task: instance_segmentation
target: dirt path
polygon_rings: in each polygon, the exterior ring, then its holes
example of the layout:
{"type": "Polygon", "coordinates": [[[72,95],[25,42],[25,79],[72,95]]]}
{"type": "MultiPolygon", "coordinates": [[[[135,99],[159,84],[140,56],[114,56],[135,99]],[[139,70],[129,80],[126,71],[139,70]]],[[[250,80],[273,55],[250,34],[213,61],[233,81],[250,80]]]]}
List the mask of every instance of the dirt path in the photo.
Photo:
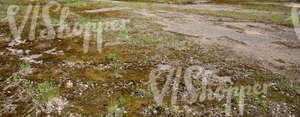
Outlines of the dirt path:
{"type": "MultiPolygon", "coordinates": [[[[134,12],[153,19],[157,23],[164,26],[164,29],[169,31],[183,34],[187,35],[196,36],[195,40],[200,43],[213,44],[218,44],[229,47],[239,56],[244,56],[250,58],[254,58],[261,61],[265,62],[263,66],[274,71],[278,71],[278,67],[279,68],[283,66],[287,67],[297,65],[300,60],[300,45],[299,41],[296,36],[293,28],[278,25],[259,23],[253,21],[243,20],[239,20],[230,18],[207,16],[193,14],[189,13],[177,12],[173,12],[161,10],[152,10],[141,9],[133,11],[134,12]]],[[[186,5],[162,4],[151,4],[155,6],[182,9],[212,10],[217,11],[235,11],[247,13],[257,13],[266,14],[270,13],[274,14],[278,14],[278,12],[263,11],[259,10],[245,9],[233,6],[227,5],[222,5],[210,4],[200,3],[202,4],[186,5]]],[[[118,3],[125,3],[127,2],[112,1],[118,3]]]]}
{"type": "MultiPolygon", "coordinates": [[[[228,18],[217,17],[196,15],[177,12],[159,11],[140,10],[135,12],[141,14],[144,16],[153,18],[159,24],[163,25],[165,30],[178,33],[195,36],[198,38],[194,38],[201,43],[214,44],[218,44],[231,47],[233,51],[235,51],[237,55],[251,57],[255,58],[262,61],[266,61],[270,63],[272,67],[266,63],[265,67],[275,70],[274,68],[284,65],[286,63],[297,64],[300,60],[300,46],[297,38],[292,28],[276,25],[260,23],[256,23],[251,21],[239,21],[234,19],[228,18]],[[290,48],[286,46],[291,43],[293,43],[290,48]],[[277,60],[283,60],[284,63],[276,61],[277,60]]],[[[209,6],[213,9],[214,9],[214,6],[209,6]]],[[[216,6],[215,9],[219,9],[216,6]]]]}
{"type": "Polygon", "coordinates": [[[280,12],[263,11],[258,10],[248,9],[240,8],[235,6],[223,4],[223,5],[212,4],[202,3],[200,4],[185,5],[165,4],[158,4],[158,6],[167,7],[175,8],[180,9],[188,9],[205,10],[222,11],[236,11],[244,13],[252,13],[269,14],[280,14],[280,12]]]}

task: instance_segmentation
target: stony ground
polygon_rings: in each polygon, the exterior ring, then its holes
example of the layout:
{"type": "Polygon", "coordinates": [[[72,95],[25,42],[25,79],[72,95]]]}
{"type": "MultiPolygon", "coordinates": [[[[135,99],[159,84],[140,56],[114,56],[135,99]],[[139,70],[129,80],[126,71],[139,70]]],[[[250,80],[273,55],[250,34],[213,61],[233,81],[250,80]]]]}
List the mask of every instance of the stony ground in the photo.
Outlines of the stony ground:
{"type": "MultiPolygon", "coordinates": [[[[70,8],[71,13],[67,19],[68,24],[104,21],[109,22],[122,19],[130,21],[124,29],[114,30],[107,28],[103,31],[103,41],[101,54],[97,50],[96,38],[92,38],[87,53],[84,52],[84,35],[63,39],[57,37],[51,40],[37,38],[33,40],[29,40],[30,23],[25,26],[21,39],[14,39],[10,31],[6,10],[11,5],[19,5],[21,10],[16,21],[19,26],[22,22],[26,9],[30,5],[45,5],[50,2],[45,0],[30,1],[16,0],[18,1],[2,0],[0,7],[0,82],[0,116],[92,116],[197,116],[226,116],[226,99],[220,100],[212,99],[190,103],[185,100],[187,89],[183,79],[184,73],[180,74],[178,90],[178,100],[176,105],[171,104],[172,87],[175,83],[171,84],[161,105],[154,100],[155,95],[150,80],[150,72],[158,68],[165,69],[169,67],[176,69],[176,74],[186,70],[191,66],[197,65],[214,74],[208,80],[210,88],[216,90],[219,86],[223,89],[232,87],[255,86],[261,92],[263,84],[268,84],[267,93],[252,93],[244,97],[244,107],[243,115],[239,114],[240,96],[231,96],[231,105],[230,116],[288,116],[295,117],[300,116],[300,79],[300,43],[289,20],[290,10],[289,5],[272,4],[272,7],[259,2],[252,3],[230,4],[210,2],[197,2],[193,4],[168,4],[160,2],[113,1],[109,0],[101,1],[91,1],[79,0],[75,2],[70,0],[58,0],[59,5],[70,8]]],[[[60,12],[52,8],[50,12],[54,28],[58,28],[60,12]]],[[[42,20],[37,18],[37,32],[41,32],[46,27],[42,20]]],[[[158,82],[160,89],[167,80],[167,74],[160,76],[158,82]]],[[[195,88],[201,87],[201,80],[194,78],[192,83],[195,88]]]]}

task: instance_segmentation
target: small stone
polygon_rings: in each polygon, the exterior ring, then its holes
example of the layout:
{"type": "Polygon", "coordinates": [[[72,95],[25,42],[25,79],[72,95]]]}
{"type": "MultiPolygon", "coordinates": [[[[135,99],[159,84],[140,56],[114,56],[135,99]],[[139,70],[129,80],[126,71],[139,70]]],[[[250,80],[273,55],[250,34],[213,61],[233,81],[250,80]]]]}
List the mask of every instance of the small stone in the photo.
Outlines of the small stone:
{"type": "Polygon", "coordinates": [[[65,87],[68,88],[72,88],[73,86],[73,84],[71,80],[69,80],[65,83],[65,87]]]}

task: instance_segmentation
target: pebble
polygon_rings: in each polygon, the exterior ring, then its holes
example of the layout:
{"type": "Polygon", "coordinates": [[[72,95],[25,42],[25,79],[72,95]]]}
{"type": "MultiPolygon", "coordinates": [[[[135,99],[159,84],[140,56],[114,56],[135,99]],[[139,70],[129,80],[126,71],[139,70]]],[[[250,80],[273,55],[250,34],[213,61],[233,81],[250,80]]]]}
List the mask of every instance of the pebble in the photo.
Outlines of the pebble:
{"type": "Polygon", "coordinates": [[[72,88],[73,86],[73,82],[70,80],[68,80],[65,85],[66,88],[72,88]]]}

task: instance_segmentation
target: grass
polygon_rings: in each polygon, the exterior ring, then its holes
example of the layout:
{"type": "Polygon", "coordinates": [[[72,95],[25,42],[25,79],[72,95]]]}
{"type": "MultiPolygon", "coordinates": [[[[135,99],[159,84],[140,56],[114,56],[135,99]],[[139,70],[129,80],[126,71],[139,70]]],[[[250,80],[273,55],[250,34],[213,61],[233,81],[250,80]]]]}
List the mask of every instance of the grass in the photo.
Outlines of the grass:
{"type": "Polygon", "coordinates": [[[300,93],[296,92],[300,90],[297,86],[293,85],[291,81],[292,79],[289,75],[281,73],[282,74],[275,74],[270,72],[264,71],[261,72],[256,72],[254,76],[252,77],[254,77],[259,81],[254,81],[254,84],[261,81],[264,82],[272,82],[276,83],[276,85],[279,91],[282,91],[289,94],[297,95],[300,93]]]}
{"type": "Polygon", "coordinates": [[[300,0],[213,0],[210,2],[219,3],[228,3],[235,4],[245,2],[296,2],[300,0]]]}
{"type": "MultiPolygon", "coordinates": [[[[115,103],[114,104],[112,99],[111,102],[110,106],[107,107],[107,110],[106,117],[115,117],[115,116],[119,117],[123,117],[124,113],[123,113],[125,109],[126,108],[122,107],[126,102],[127,101],[123,98],[121,98],[115,103]]],[[[103,116],[102,114],[98,116],[103,116]]]]}
{"type": "Polygon", "coordinates": [[[226,17],[240,19],[250,20],[259,22],[270,23],[279,24],[283,25],[292,26],[292,21],[287,19],[289,18],[288,16],[284,16],[276,14],[268,14],[250,13],[245,13],[233,11],[224,11],[206,10],[202,10],[188,9],[184,11],[188,12],[203,15],[207,15],[221,17],[226,17]]]}
{"type": "Polygon", "coordinates": [[[19,71],[26,70],[30,69],[31,67],[31,66],[29,61],[25,61],[25,62],[19,65],[19,71]]]}
{"type": "Polygon", "coordinates": [[[109,60],[113,62],[117,61],[117,57],[116,54],[110,53],[111,54],[107,54],[109,55],[107,56],[109,60]]]}
{"type": "Polygon", "coordinates": [[[119,74],[120,70],[120,67],[122,67],[122,64],[119,59],[118,59],[116,54],[111,53],[107,55],[107,59],[108,58],[110,62],[109,64],[112,68],[113,66],[114,71],[113,72],[116,77],[120,76],[120,72],[119,74]]]}
{"type": "Polygon", "coordinates": [[[281,92],[282,91],[287,92],[287,93],[296,94],[297,92],[297,88],[291,85],[291,82],[289,81],[290,79],[287,75],[283,74],[279,74],[279,76],[275,77],[274,80],[275,81],[277,85],[281,92]]]}
{"type": "Polygon", "coordinates": [[[269,109],[269,105],[268,107],[267,101],[263,100],[262,99],[259,103],[259,105],[260,105],[265,109],[263,110],[268,111],[269,109]]]}
{"type": "Polygon", "coordinates": [[[168,3],[183,4],[191,4],[195,3],[196,0],[119,0],[121,1],[136,2],[141,2],[156,3],[168,3]]]}
{"type": "Polygon", "coordinates": [[[300,106],[300,99],[299,98],[295,98],[297,99],[293,100],[293,103],[299,110],[300,106]]]}
{"type": "MultiPolygon", "coordinates": [[[[53,85],[53,84],[48,81],[45,81],[41,83],[36,84],[32,81],[21,78],[21,76],[17,74],[14,74],[12,77],[12,81],[16,82],[16,81],[20,80],[22,81],[22,85],[24,88],[26,92],[32,99],[35,104],[40,105],[46,104],[47,102],[56,97],[59,96],[59,89],[53,85]]],[[[19,71],[21,71],[25,72],[31,68],[30,62],[26,61],[25,62],[20,64],[19,67],[19,71]]]]}
{"type": "Polygon", "coordinates": [[[55,97],[59,96],[59,92],[58,88],[54,87],[55,86],[48,81],[45,81],[45,82],[38,84],[35,90],[37,94],[38,95],[36,99],[38,100],[38,102],[42,103],[47,102],[54,98],[55,97]]]}
{"type": "Polygon", "coordinates": [[[165,112],[169,110],[169,108],[168,104],[164,103],[162,106],[164,111],[165,111],[165,112]]]}
{"type": "Polygon", "coordinates": [[[59,96],[59,88],[55,87],[53,84],[48,81],[46,81],[42,83],[40,83],[35,86],[34,87],[34,82],[25,79],[21,79],[19,76],[15,75],[13,77],[13,81],[21,80],[24,88],[26,92],[26,94],[30,96],[35,105],[39,107],[39,106],[43,106],[47,104],[48,102],[54,98],[59,96]]]}
{"type": "Polygon", "coordinates": [[[36,87],[33,86],[33,82],[27,80],[23,80],[23,84],[25,85],[25,88],[27,92],[31,97],[36,104],[41,105],[45,104],[46,103],[52,99],[58,96],[59,96],[59,92],[58,88],[54,87],[54,85],[53,85],[48,81],[46,81],[37,85],[36,87]]]}
{"type": "Polygon", "coordinates": [[[12,78],[13,81],[17,81],[19,78],[20,77],[16,74],[14,74],[12,78]]]}
{"type": "Polygon", "coordinates": [[[119,36],[123,39],[128,39],[128,29],[129,28],[125,27],[123,29],[119,31],[119,36]]]}
{"type": "MultiPolygon", "coordinates": [[[[207,15],[221,17],[226,17],[233,18],[250,20],[259,22],[270,23],[278,24],[283,25],[292,26],[292,21],[290,20],[288,20],[290,15],[288,15],[290,14],[285,12],[285,15],[273,14],[252,13],[247,13],[235,11],[226,11],[208,10],[188,9],[180,9],[169,7],[154,5],[156,4],[150,3],[133,2],[125,3],[117,3],[111,2],[104,1],[100,2],[103,4],[107,4],[111,5],[129,7],[139,8],[150,9],[160,9],[170,11],[184,12],[188,13],[192,13],[202,15],[207,15]]],[[[255,9],[274,10],[279,8],[274,8],[263,6],[263,5],[255,7],[255,5],[249,5],[248,9],[249,8],[255,9]]],[[[282,9],[286,9],[287,10],[286,8],[281,7],[282,9]]],[[[246,4],[245,8],[247,6],[246,4]]]]}
{"type": "Polygon", "coordinates": [[[149,92],[151,92],[151,86],[149,85],[148,84],[146,88],[142,88],[138,85],[137,84],[136,90],[140,95],[144,95],[149,92]]]}
{"type": "Polygon", "coordinates": [[[285,13],[290,12],[290,8],[282,6],[275,5],[271,5],[255,4],[251,4],[247,3],[249,4],[241,4],[240,7],[248,9],[262,10],[265,11],[272,11],[283,12],[285,13]]]}

